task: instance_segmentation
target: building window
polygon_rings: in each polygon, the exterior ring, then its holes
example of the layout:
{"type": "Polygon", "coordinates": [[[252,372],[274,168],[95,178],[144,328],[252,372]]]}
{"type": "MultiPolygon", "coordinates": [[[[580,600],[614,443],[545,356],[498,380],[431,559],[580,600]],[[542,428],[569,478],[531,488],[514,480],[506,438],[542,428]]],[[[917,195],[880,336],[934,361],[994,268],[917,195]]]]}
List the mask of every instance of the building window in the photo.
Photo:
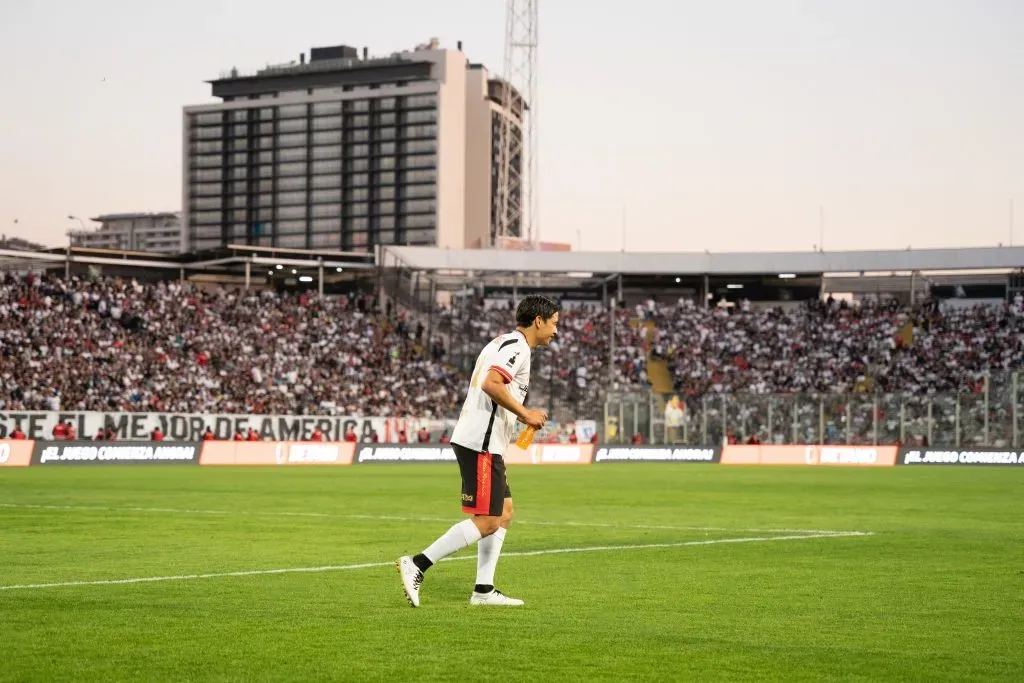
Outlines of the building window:
{"type": "Polygon", "coordinates": [[[395,217],[392,215],[386,215],[380,216],[376,219],[377,227],[384,229],[392,229],[395,227],[396,223],[395,217]]]}
{"type": "Polygon", "coordinates": [[[284,220],[282,221],[277,221],[274,226],[277,233],[282,234],[305,232],[306,226],[306,220],[284,220]]]}
{"type": "Polygon", "coordinates": [[[366,216],[368,213],[368,204],[364,202],[354,202],[347,205],[346,210],[346,214],[354,216],[366,216]]]}
{"type": "Polygon", "coordinates": [[[404,117],[404,121],[407,123],[436,123],[437,119],[436,111],[430,110],[418,110],[407,112],[404,117]]]}
{"type": "Polygon", "coordinates": [[[405,173],[405,180],[410,183],[421,182],[436,182],[436,171],[432,170],[417,170],[415,171],[409,171],[405,173]]]}
{"type": "Polygon", "coordinates": [[[192,221],[198,223],[220,223],[223,215],[221,211],[199,211],[192,214],[192,221]]]}
{"type": "Polygon", "coordinates": [[[391,156],[382,156],[376,160],[376,170],[392,170],[396,167],[396,162],[395,157],[391,156]]]}
{"type": "Polygon", "coordinates": [[[377,138],[383,140],[391,140],[395,139],[396,135],[396,129],[393,127],[384,127],[377,130],[377,138]]]}
{"type": "Polygon", "coordinates": [[[385,110],[391,110],[395,109],[396,105],[396,97],[383,97],[378,100],[378,109],[385,110]]]}
{"type": "Polygon", "coordinates": [[[403,216],[400,220],[401,225],[406,228],[414,228],[431,227],[435,226],[435,216],[431,214],[421,214],[415,215],[403,216]]]}
{"type": "Polygon", "coordinates": [[[432,138],[436,137],[437,131],[437,125],[408,125],[402,127],[402,138],[432,138]]]}
{"type": "Polygon", "coordinates": [[[193,128],[193,137],[201,140],[205,140],[222,137],[222,128],[218,126],[216,127],[207,127],[193,128]]]}
{"type": "Polygon", "coordinates": [[[316,203],[321,202],[340,202],[342,199],[342,191],[339,187],[335,189],[314,190],[311,195],[311,200],[316,203]]]}
{"type": "Polygon", "coordinates": [[[219,168],[214,168],[212,169],[200,169],[192,170],[190,179],[194,182],[201,182],[218,181],[222,179],[223,169],[219,168]]]}
{"type": "Polygon", "coordinates": [[[347,102],[349,104],[348,111],[353,112],[365,112],[369,111],[369,100],[351,100],[347,102]]]}
{"type": "Polygon", "coordinates": [[[312,138],[312,143],[315,145],[326,145],[337,144],[342,141],[342,132],[339,130],[330,130],[328,131],[322,131],[314,132],[312,138]]]}
{"type": "Polygon", "coordinates": [[[307,121],[304,117],[297,119],[287,119],[278,121],[278,133],[293,133],[307,130],[307,121]]]}
{"type": "Polygon", "coordinates": [[[395,176],[394,172],[388,171],[377,173],[377,183],[385,185],[395,185],[395,176]]]}
{"type": "Polygon", "coordinates": [[[221,124],[223,120],[223,112],[212,112],[194,115],[193,120],[193,125],[200,125],[221,124]]]}
{"type": "Polygon", "coordinates": [[[193,153],[217,153],[222,151],[223,142],[219,139],[215,140],[211,140],[193,143],[191,147],[193,153]]]}
{"type": "Polygon", "coordinates": [[[306,174],[307,165],[303,162],[294,162],[292,163],[278,163],[278,176],[306,174]]]}
{"type": "Polygon", "coordinates": [[[341,208],[340,204],[314,204],[311,208],[311,215],[315,218],[327,218],[340,216],[341,212],[341,208]]]}
{"type": "Polygon", "coordinates": [[[307,158],[307,147],[292,147],[278,150],[278,160],[284,162],[303,160],[307,158]]]}
{"type": "Polygon", "coordinates": [[[329,173],[337,173],[341,171],[341,160],[321,160],[312,162],[312,170],[314,174],[329,173]]]}
{"type": "Polygon", "coordinates": [[[351,186],[364,186],[368,185],[368,174],[364,173],[356,173],[349,176],[348,184],[351,186]]]}
{"type": "Polygon", "coordinates": [[[341,188],[341,175],[313,175],[311,182],[311,186],[314,188],[341,188]]]}
{"type": "Polygon", "coordinates": [[[192,200],[192,206],[193,210],[212,209],[220,208],[222,201],[222,197],[199,197],[192,200]]]}
{"type": "Polygon", "coordinates": [[[404,143],[403,147],[406,154],[425,153],[432,153],[436,152],[436,142],[433,140],[412,140],[404,143]]]}
{"type": "Polygon", "coordinates": [[[409,169],[426,168],[431,169],[436,168],[437,162],[437,158],[436,154],[414,154],[402,158],[401,167],[409,169]]]}
{"type": "Polygon", "coordinates": [[[324,130],[329,130],[340,129],[342,126],[342,118],[339,114],[335,116],[330,116],[318,117],[313,119],[313,131],[324,130]]]}
{"type": "Polygon", "coordinates": [[[342,110],[342,103],[339,101],[332,101],[330,102],[318,102],[313,104],[313,114],[317,115],[340,114],[342,110]]]}
{"type": "Polygon", "coordinates": [[[365,158],[357,158],[353,159],[351,158],[347,160],[345,170],[348,172],[363,172],[369,170],[369,159],[365,158]]]}
{"type": "Polygon", "coordinates": [[[346,140],[349,142],[366,142],[369,138],[369,134],[367,130],[363,129],[359,129],[355,130],[348,130],[346,134],[346,140]]]}
{"type": "Polygon", "coordinates": [[[405,242],[408,244],[422,245],[427,244],[434,244],[436,241],[436,229],[416,229],[414,230],[406,230],[405,235],[405,242]]]}
{"type": "Polygon", "coordinates": [[[307,195],[305,191],[289,191],[287,192],[278,192],[277,197],[277,205],[305,204],[307,200],[307,195]]]}
{"type": "Polygon", "coordinates": [[[368,198],[368,190],[365,188],[355,188],[347,190],[345,196],[347,202],[364,201],[368,198]]]}
{"type": "Polygon", "coordinates": [[[278,107],[278,114],[279,118],[287,118],[304,117],[307,112],[307,104],[293,104],[291,105],[282,105],[278,107]]]}
{"type": "Polygon", "coordinates": [[[436,201],[425,199],[418,199],[405,202],[405,211],[409,213],[417,213],[436,212],[436,201]]]}
{"type": "Polygon", "coordinates": [[[339,248],[341,240],[340,231],[340,225],[339,229],[333,232],[320,233],[312,232],[310,246],[312,248],[329,248],[327,247],[339,248]]]}
{"type": "Polygon", "coordinates": [[[346,156],[351,157],[364,157],[368,155],[369,151],[369,146],[366,144],[356,144],[348,146],[346,156]]]}
{"type": "Polygon", "coordinates": [[[403,194],[405,198],[434,198],[436,195],[436,186],[427,184],[423,184],[421,185],[410,185],[405,188],[403,194]]]}
{"type": "Polygon", "coordinates": [[[341,218],[320,218],[311,220],[312,231],[317,232],[331,232],[338,233],[341,229],[341,218]]]}
{"type": "Polygon", "coordinates": [[[277,184],[277,190],[304,190],[307,185],[307,178],[303,174],[298,176],[294,176],[279,178],[277,184]]]}
{"type": "Polygon", "coordinates": [[[392,186],[388,186],[384,187],[377,187],[377,195],[379,199],[384,199],[389,200],[395,198],[395,188],[392,186]]]}
{"type": "Polygon", "coordinates": [[[304,146],[306,143],[307,137],[306,133],[292,133],[288,134],[278,135],[277,142],[277,147],[283,147],[304,146]]]}
{"type": "Polygon", "coordinates": [[[436,95],[415,95],[405,97],[405,108],[420,108],[437,107],[437,99],[436,95]]]}
{"type": "Polygon", "coordinates": [[[276,246],[284,248],[305,248],[306,244],[306,237],[304,233],[299,233],[293,234],[279,234],[276,240],[276,246]]]}
{"type": "Polygon", "coordinates": [[[216,155],[204,155],[194,156],[192,159],[192,164],[193,168],[211,168],[220,166],[222,162],[222,156],[218,154],[216,155]]]}
{"type": "Polygon", "coordinates": [[[340,158],[342,154],[341,146],[337,145],[331,145],[329,146],[324,146],[314,147],[312,151],[312,159],[333,159],[340,158]]]}
{"type": "Polygon", "coordinates": [[[277,219],[302,219],[306,218],[306,205],[301,205],[299,206],[279,206],[277,209],[277,219]]]}

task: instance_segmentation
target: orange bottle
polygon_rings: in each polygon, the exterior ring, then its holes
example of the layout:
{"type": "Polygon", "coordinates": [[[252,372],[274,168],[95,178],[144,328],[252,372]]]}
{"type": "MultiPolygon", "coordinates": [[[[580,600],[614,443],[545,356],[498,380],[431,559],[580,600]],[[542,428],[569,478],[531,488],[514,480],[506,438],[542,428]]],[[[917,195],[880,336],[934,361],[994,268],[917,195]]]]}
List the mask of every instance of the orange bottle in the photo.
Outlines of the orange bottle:
{"type": "Polygon", "coordinates": [[[527,426],[521,433],[518,438],[516,444],[519,448],[524,450],[528,448],[531,444],[535,435],[536,429],[531,426],[527,426]]]}

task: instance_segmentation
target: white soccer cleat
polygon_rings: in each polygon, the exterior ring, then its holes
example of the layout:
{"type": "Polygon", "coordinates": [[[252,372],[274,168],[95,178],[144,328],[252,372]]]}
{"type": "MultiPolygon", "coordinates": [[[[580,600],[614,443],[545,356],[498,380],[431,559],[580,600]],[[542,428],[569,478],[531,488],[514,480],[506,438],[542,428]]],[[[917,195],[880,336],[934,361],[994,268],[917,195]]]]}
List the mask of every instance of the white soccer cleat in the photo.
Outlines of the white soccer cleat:
{"type": "Polygon", "coordinates": [[[473,605],[513,606],[521,606],[525,604],[523,600],[508,597],[496,589],[484,594],[475,592],[471,595],[470,604],[473,605]]]}
{"type": "Polygon", "coordinates": [[[415,564],[410,556],[401,556],[395,564],[400,574],[407,599],[412,607],[419,607],[420,602],[419,597],[420,587],[424,578],[423,574],[415,564]]]}

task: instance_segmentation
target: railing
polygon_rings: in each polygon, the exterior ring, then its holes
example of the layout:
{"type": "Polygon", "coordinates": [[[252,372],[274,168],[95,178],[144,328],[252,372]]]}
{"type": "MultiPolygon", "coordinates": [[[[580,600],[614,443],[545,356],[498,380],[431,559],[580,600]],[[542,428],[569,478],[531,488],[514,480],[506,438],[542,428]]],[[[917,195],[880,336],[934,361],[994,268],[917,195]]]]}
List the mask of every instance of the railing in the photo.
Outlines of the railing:
{"type": "Polygon", "coordinates": [[[603,435],[611,443],[629,443],[637,433],[648,443],[675,443],[689,445],[717,444],[729,440],[744,444],[752,439],[765,444],[896,444],[941,447],[1020,447],[1024,439],[1024,389],[1019,372],[987,375],[982,392],[950,394],[792,394],[784,395],[716,394],[680,400],[680,413],[665,409],[673,396],[648,392],[609,394],[605,400],[603,435]]]}

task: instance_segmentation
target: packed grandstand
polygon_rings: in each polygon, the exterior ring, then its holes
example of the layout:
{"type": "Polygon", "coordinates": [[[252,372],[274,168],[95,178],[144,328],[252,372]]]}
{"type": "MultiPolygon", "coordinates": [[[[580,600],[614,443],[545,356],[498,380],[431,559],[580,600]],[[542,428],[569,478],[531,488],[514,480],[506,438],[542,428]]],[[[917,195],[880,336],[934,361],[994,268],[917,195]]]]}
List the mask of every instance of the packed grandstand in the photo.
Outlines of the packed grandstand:
{"type": "MultiPolygon", "coordinates": [[[[479,297],[437,311],[429,329],[400,310],[378,311],[374,296],[319,298],[316,294],[194,287],[172,281],[145,285],[130,279],[0,275],[0,410],[232,413],[298,415],[369,415],[441,419],[457,417],[466,376],[452,360],[454,349],[475,351],[512,324],[507,305],[487,305],[479,297]]],[[[906,396],[911,406],[932,396],[981,393],[992,373],[1002,376],[1024,365],[1024,313],[1020,297],[1006,305],[941,309],[929,301],[910,307],[818,301],[783,308],[768,306],[701,307],[686,298],[670,303],[641,302],[616,312],[613,352],[607,311],[598,306],[564,310],[557,344],[537,354],[531,399],[571,408],[573,418],[600,418],[610,392],[651,391],[650,362],[667,369],[683,412],[729,412],[715,397],[780,397],[774,427],[740,407],[725,434],[701,433],[703,437],[800,441],[820,420],[813,404],[793,418],[783,408],[785,397],[814,396],[906,396]]],[[[879,439],[876,414],[862,411],[843,419],[858,424],[853,442],[879,439]]],[[[882,417],[881,441],[893,440],[893,410],[882,417]]],[[[913,428],[919,440],[926,430],[913,428]]]]}

